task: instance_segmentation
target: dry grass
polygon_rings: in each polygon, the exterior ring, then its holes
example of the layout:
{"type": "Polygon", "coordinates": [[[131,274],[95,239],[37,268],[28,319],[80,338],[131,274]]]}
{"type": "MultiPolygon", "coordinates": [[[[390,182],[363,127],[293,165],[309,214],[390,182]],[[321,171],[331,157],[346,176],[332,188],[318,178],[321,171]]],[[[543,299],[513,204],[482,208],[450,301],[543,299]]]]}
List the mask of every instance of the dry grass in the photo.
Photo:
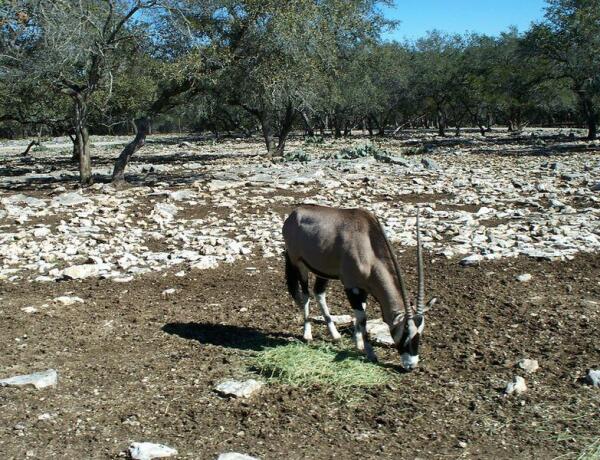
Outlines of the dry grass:
{"type": "Polygon", "coordinates": [[[265,349],[257,354],[254,365],[256,370],[263,376],[289,385],[301,387],[318,387],[335,394],[343,399],[348,399],[351,389],[374,387],[391,383],[394,379],[393,373],[378,365],[367,361],[359,354],[330,345],[307,345],[303,343],[295,342],[288,345],[265,349]]]}

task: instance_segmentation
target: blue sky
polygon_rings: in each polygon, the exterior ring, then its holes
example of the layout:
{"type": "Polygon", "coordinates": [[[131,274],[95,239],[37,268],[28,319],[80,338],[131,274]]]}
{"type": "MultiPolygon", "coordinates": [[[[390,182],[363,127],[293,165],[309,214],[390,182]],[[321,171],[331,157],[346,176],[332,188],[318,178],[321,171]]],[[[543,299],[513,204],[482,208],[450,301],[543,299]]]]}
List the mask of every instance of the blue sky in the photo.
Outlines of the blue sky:
{"type": "Polygon", "coordinates": [[[450,33],[462,33],[466,31],[496,35],[513,25],[517,26],[520,32],[527,30],[531,22],[542,19],[546,2],[542,0],[394,0],[394,8],[384,8],[385,16],[402,22],[394,32],[384,34],[384,38],[391,40],[416,39],[424,36],[426,32],[435,29],[450,33]]]}

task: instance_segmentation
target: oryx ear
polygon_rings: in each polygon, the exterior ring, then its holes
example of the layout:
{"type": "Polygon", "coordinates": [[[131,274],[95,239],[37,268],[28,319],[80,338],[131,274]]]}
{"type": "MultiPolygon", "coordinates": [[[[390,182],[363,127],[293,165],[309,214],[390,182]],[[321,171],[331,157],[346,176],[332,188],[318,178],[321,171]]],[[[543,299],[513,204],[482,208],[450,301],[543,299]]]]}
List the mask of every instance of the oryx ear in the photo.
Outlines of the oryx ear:
{"type": "Polygon", "coordinates": [[[434,306],[438,299],[434,297],[427,303],[424,309],[424,313],[428,311],[434,306]]]}

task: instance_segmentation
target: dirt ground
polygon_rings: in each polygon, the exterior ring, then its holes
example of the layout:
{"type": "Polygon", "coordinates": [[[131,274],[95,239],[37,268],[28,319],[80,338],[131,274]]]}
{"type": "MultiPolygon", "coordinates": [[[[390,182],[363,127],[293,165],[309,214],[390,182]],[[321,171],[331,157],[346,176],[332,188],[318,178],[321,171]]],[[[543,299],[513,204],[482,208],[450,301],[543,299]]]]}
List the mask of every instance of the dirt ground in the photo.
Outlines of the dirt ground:
{"type": "MultiPolygon", "coordinates": [[[[522,257],[485,262],[475,267],[460,267],[456,260],[426,253],[427,292],[440,300],[428,316],[420,353],[421,367],[410,373],[401,372],[398,354],[391,348],[375,347],[382,365],[394,368],[394,384],[359,391],[350,403],[341,401],[324,388],[295,388],[272,382],[250,400],[227,400],[215,394],[214,386],[226,378],[259,378],[252,370],[253,355],[259,350],[301,339],[301,318],[285,291],[282,259],[253,256],[212,270],[189,270],[184,277],[176,276],[177,269],[141,275],[126,284],[103,278],[45,283],[0,281],[0,315],[2,322],[0,365],[3,377],[53,368],[59,372],[59,386],[43,390],[0,388],[0,457],[4,459],[121,459],[132,441],[159,442],[178,449],[180,459],[215,459],[219,453],[237,451],[263,459],[337,459],[532,458],[536,459],[575,458],[600,435],[600,391],[581,382],[588,368],[600,368],[600,259],[597,254],[581,253],[570,260],[549,262],[522,257]],[[529,390],[522,396],[505,397],[502,390],[515,375],[525,376],[529,390]],[[515,364],[522,358],[538,359],[541,369],[528,376],[515,364]],[[52,298],[74,294],[85,301],[69,306],[54,304],[52,298]],[[23,307],[49,305],[32,314],[21,311],[23,307]],[[517,282],[516,275],[532,273],[532,282],[517,282]],[[164,290],[174,288],[177,292],[165,297],[164,290]]],[[[333,314],[352,313],[338,282],[331,285],[328,299],[333,314]]],[[[411,287],[415,285],[414,253],[404,253],[399,260],[411,287]]],[[[329,341],[325,325],[313,326],[316,341],[329,341]]],[[[369,318],[379,317],[379,307],[371,302],[369,318]]],[[[349,347],[351,329],[341,328],[349,347]]]]}

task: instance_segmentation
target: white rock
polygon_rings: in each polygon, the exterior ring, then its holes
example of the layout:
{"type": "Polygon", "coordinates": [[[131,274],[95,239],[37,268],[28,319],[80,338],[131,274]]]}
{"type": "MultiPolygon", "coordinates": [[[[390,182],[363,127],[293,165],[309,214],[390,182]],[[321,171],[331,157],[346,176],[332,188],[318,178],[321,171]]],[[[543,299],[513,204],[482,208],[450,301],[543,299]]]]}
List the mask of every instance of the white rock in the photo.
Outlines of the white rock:
{"type": "Polygon", "coordinates": [[[477,254],[473,254],[464,258],[460,260],[460,265],[465,266],[473,266],[477,265],[484,259],[482,255],[477,254]]]}
{"type": "Polygon", "coordinates": [[[218,262],[215,256],[201,256],[198,260],[191,265],[193,269],[194,268],[202,270],[207,269],[213,269],[218,267],[218,262]]]}
{"type": "Polygon", "coordinates": [[[389,327],[382,319],[378,318],[379,319],[375,319],[367,321],[366,329],[370,339],[374,342],[379,344],[386,345],[394,345],[394,341],[390,334],[389,327]]]}
{"type": "Polygon", "coordinates": [[[228,396],[241,397],[248,398],[258,391],[264,384],[254,379],[250,379],[245,381],[228,380],[221,383],[215,388],[217,392],[223,395],[228,396]]]}
{"type": "Polygon", "coordinates": [[[518,365],[521,369],[525,370],[528,373],[532,373],[536,372],[539,368],[539,364],[537,360],[533,359],[523,359],[519,361],[518,365]]]}
{"type": "MultiPolygon", "coordinates": [[[[331,315],[331,317],[334,323],[343,325],[346,324],[351,324],[353,321],[353,317],[350,315],[331,315]]],[[[311,318],[314,319],[316,322],[325,323],[325,318],[321,315],[311,318]]]]}
{"type": "Polygon", "coordinates": [[[220,454],[217,460],[259,460],[259,459],[247,455],[234,452],[230,452],[226,453],[220,454]]]}
{"type": "Polygon", "coordinates": [[[51,233],[50,229],[43,227],[39,228],[34,229],[33,233],[34,237],[39,238],[43,238],[47,236],[51,233]]]}
{"type": "Polygon", "coordinates": [[[18,387],[32,385],[37,389],[41,389],[52,386],[56,386],[58,377],[56,370],[50,368],[49,370],[26,375],[22,375],[0,380],[0,386],[11,386],[18,387]]]}
{"type": "Polygon", "coordinates": [[[62,303],[63,305],[68,306],[72,305],[76,303],[84,303],[84,300],[78,297],[74,296],[61,296],[54,299],[53,298],[54,302],[62,303]]]}
{"type": "Polygon", "coordinates": [[[90,199],[81,195],[80,193],[74,192],[68,192],[55,197],[52,201],[52,206],[74,206],[82,204],[89,203],[90,199]]]}
{"type": "Polygon", "coordinates": [[[27,306],[29,307],[25,307],[21,308],[21,310],[27,313],[31,313],[29,314],[35,313],[39,310],[38,309],[32,306],[27,306]]]}
{"type": "Polygon", "coordinates": [[[165,458],[177,455],[178,451],[165,445],[146,442],[134,442],[129,447],[129,454],[133,460],[151,460],[157,458],[165,458]]]}
{"type": "Polygon", "coordinates": [[[506,385],[505,392],[507,395],[514,394],[518,395],[527,392],[527,387],[524,378],[520,376],[515,376],[513,380],[506,385]]]}
{"type": "Polygon", "coordinates": [[[170,193],[169,196],[172,200],[177,201],[184,201],[191,200],[197,197],[197,193],[193,191],[188,189],[182,189],[184,190],[180,190],[173,192],[170,193]]]}
{"type": "Polygon", "coordinates": [[[594,370],[590,369],[587,374],[586,377],[586,382],[592,386],[600,388],[600,370],[594,370]]]}
{"type": "Polygon", "coordinates": [[[527,273],[526,274],[522,274],[517,276],[516,279],[520,282],[527,282],[531,281],[532,277],[532,275],[527,273]]]}
{"type": "Polygon", "coordinates": [[[66,268],[63,272],[63,276],[69,279],[82,279],[90,277],[95,277],[99,276],[102,271],[106,271],[110,269],[110,266],[107,264],[86,264],[80,265],[73,266],[66,268]]]}
{"type": "Polygon", "coordinates": [[[166,298],[170,296],[176,292],[177,290],[175,288],[171,288],[164,290],[161,294],[163,298],[166,298]]]}

